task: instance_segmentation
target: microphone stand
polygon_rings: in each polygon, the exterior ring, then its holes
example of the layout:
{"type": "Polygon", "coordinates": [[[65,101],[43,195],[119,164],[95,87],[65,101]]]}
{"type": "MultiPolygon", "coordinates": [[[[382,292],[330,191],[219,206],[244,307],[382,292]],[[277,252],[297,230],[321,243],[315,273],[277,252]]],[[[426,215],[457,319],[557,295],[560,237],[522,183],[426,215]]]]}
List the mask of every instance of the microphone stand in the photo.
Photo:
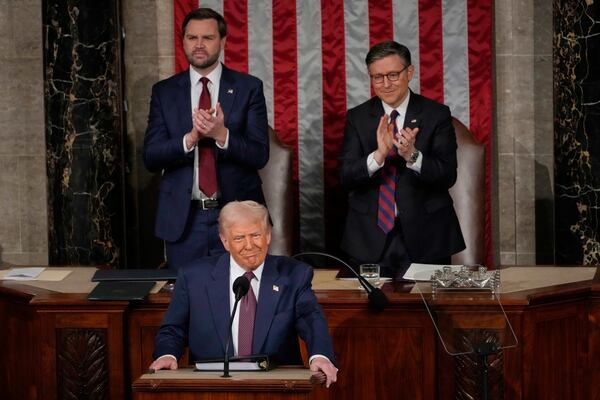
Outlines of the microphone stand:
{"type": "Polygon", "coordinates": [[[357,278],[359,282],[368,294],[369,302],[369,307],[377,311],[381,311],[388,305],[389,301],[386,295],[380,289],[375,287],[352,267],[350,265],[339,258],[326,253],[316,252],[302,252],[291,257],[297,259],[300,257],[305,256],[319,256],[328,257],[340,263],[351,271],[357,278]]]}
{"type": "Polygon", "coordinates": [[[237,307],[239,302],[242,298],[248,292],[250,285],[249,281],[243,276],[239,276],[234,282],[233,287],[235,295],[235,300],[232,314],[231,315],[229,324],[228,335],[225,347],[224,364],[224,368],[222,377],[227,378],[232,377],[229,373],[229,359],[228,352],[232,334],[232,326],[237,307]]]}
{"type": "Polygon", "coordinates": [[[228,378],[232,376],[229,373],[229,358],[228,354],[229,346],[231,339],[232,330],[233,318],[236,312],[237,306],[241,297],[238,299],[236,295],[236,300],[234,304],[233,312],[232,313],[232,318],[230,318],[230,322],[229,326],[228,335],[225,348],[224,365],[223,375],[220,377],[228,378]]]}

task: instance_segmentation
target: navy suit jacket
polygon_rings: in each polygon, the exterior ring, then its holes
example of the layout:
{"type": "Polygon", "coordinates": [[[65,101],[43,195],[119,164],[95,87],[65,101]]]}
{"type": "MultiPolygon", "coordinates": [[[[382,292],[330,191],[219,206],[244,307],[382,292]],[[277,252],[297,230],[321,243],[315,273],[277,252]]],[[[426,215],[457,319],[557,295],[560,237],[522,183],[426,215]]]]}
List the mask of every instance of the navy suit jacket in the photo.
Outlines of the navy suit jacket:
{"type": "MultiPolygon", "coordinates": [[[[398,212],[397,222],[400,226],[408,254],[412,262],[431,262],[451,255],[466,248],[463,237],[448,189],[454,185],[457,177],[456,137],[448,107],[411,92],[404,122],[405,127],[420,127],[414,145],[424,155],[420,174],[408,168],[403,158],[395,156],[392,160],[397,168],[397,178],[395,198],[398,212]]],[[[349,207],[341,248],[356,259],[377,261],[381,255],[386,241],[386,236],[377,224],[379,187],[381,183],[381,169],[369,177],[367,167],[367,156],[377,149],[377,126],[384,111],[380,98],[375,97],[347,112],[344,138],[340,158],[341,183],[349,192],[348,203],[349,207]]]]}
{"type": "MultiPolygon", "coordinates": [[[[167,241],[177,241],[183,234],[189,213],[193,180],[194,151],[186,154],[183,148],[183,136],[192,129],[189,69],[153,85],[148,124],[144,142],[144,163],[149,171],[158,172],[162,170],[163,174],[160,185],[155,231],[157,236],[167,241]]],[[[229,130],[229,143],[226,152],[214,145],[218,185],[222,204],[235,200],[252,200],[265,204],[262,188],[262,183],[257,171],[267,163],[269,154],[269,147],[267,113],[262,83],[258,78],[223,67],[219,91],[219,99],[224,115],[224,124],[229,130]]]]}
{"type": "MultiPolygon", "coordinates": [[[[276,355],[280,364],[302,364],[298,335],[306,343],[309,355],[322,354],[335,363],[332,344],[325,317],[311,287],[313,272],[311,267],[296,260],[285,257],[268,255],[266,259],[261,279],[257,305],[253,343],[254,354],[276,355]]],[[[228,334],[230,314],[230,287],[229,283],[230,255],[226,253],[221,256],[204,259],[180,269],[171,301],[155,341],[154,359],[169,353],[180,359],[185,345],[189,343],[191,362],[203,359],[224,357],[225,344],[228,334]]],[[[229,345],[229,355],[233,356],[233,344],[229,345]]]]}

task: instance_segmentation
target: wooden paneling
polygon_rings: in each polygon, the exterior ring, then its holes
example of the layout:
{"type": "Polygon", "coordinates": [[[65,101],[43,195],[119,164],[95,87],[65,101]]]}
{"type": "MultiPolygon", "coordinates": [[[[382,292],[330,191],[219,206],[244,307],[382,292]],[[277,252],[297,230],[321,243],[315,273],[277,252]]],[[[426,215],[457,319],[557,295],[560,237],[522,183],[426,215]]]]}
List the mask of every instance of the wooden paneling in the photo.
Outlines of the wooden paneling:
{"type": "Polygon", "coordinates": [[[530,312],[525,324],[523,339],[522,343],[524,356],[523,386],[525,399],[587,399],[586,392],[586,386],[581,384],[585,378],[582,374],[586,372],[587,357],[582,346],[587,347],[587,333],[586,324],[580,319],[583,315],[587,320],[587,307],[585,303],[574,302],[545,307],[537,307],[530,312]]]}
{"type": "MultiPolygon", "coordinates": [[[[97,386],[90,398],[122,399],[131,397],[131,383],[145,372],[152,360],[154,337],[170,300],[168,292],[152,295],[146,302],[89,302],[84,295],[61,294],[12,283],[0,282],[0,342],[3,346],[0,356],[0,371],[0,399],[54,399],[63,397],[65,382],[60,376],[63,360],[86,360],[81,365],[107,365],[108,383],[97,386]],[[89,356],[95,351],[105,352],[106,358],[89,356]],[[64,349],[80,346],[73,356],[64,349]],[[88,349],[80,348],[86,342],[88,349]]],[[[382,313],[375,313],[368,310],[366,295],[358,291],[340,291],[318,292],[317,296],[328,320],[340,369],[337,383],[328,390],[317,388],[310,396],[315,399],[456,399],[457,388],[465,386],[456,375],[457,371],[474,369],[476,364],[457,366],[457,359],[446,354],[419,296],[410,293],[410,287],[397,285],[385,288],[391,303],[382,313]]],[[[503,351],[501,360],[496,361],[499,376],[491,378],[491,382],[502,382],[502,390],[493,392],[507,400],[532,399],[600,399],[600,292],[597,278],[591,282],[572,284],[502,296],[502,302],[519,342],[517,346],[503,351]]],[[[457,325],[468,335],[478,326],[464,321],[457,325]]],[[[486,305],[473,302],[462,306],[475,313],[486,305]]]]}

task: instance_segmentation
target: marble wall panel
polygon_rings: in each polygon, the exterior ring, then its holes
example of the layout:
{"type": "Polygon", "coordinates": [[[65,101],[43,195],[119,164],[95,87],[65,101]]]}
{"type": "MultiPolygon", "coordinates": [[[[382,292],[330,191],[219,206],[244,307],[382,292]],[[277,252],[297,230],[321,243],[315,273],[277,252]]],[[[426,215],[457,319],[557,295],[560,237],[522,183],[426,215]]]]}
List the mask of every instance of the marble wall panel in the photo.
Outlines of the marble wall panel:
{"type": "Polygon", "coordinates": [[[124,262],[122,244],[124,239],[123,217],[124,213],[121,109],[122,105],[120,74],[120,36],[119,5],[117,0],[100,2],[89,0],[65,1],[43,0],[43,15],[46,82],[45,86],[47,151],[49,190],[49,224],[50,260],[51,264],[120,265],[124,262]]]}
{"type": "Polygon", "coordinates": [[[566,0],[554,0],[554,89],[555,169],[556,231],[556,262],[567,264],[600,264],[600,203],[597,194],[600,189],[600,63],[600,4],[596,2],[574,2],[566,0]]]}

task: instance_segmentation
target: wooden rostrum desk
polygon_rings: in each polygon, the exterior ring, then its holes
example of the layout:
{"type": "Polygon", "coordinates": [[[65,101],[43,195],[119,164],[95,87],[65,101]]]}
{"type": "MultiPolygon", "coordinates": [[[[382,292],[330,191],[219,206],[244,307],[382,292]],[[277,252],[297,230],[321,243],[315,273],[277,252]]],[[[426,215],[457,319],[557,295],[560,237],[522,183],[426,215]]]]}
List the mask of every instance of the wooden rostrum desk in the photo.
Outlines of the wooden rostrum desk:
{"type": "MultiPolygon", "coordinates": [[[[152,294],[143,302],[88,302],[86,293],[63,293],[18,282],[0,281],[0,399],[113,399],[132,398],[131,384],[146,372],[152,360],[154,338],[170,299],[170,292],[152,294]]],[[[366,294],[356,288],[357,283],[340,283],[342,289],[332,289],[332,275],[326,271],[318,271],[314,284],[318,299],[327,317],[340,369],[337,382],[328,390],[318,388],[312,392],[311,399],[452,399],[462,394],[477,396],[477,388],[459,377],[472,373],[473,363],[460,362],[445,353],[419,294],[411,293],[412,284],[386,284],[383,289],[391,301],[382,313],[374,313],[367,308],[366,294]]],[[[600,274],[594,271],[588,278],[570,283],[545,283],[544,287],[519,287],[521,270],[525,282],[532,274],[544,278],[557,273],[565,279],[573,279],[574,272],[585,268],[530,267],[516,270],[518,292],[502,293],[501,300],[519,342],[517,347],[505,350],[490,362],[490,398],[521,399],[600,399],[600,274]]],[[[485,304],[456,305],[447,311],[465,310],[476,312],[485,308],[485,304]]]]}

